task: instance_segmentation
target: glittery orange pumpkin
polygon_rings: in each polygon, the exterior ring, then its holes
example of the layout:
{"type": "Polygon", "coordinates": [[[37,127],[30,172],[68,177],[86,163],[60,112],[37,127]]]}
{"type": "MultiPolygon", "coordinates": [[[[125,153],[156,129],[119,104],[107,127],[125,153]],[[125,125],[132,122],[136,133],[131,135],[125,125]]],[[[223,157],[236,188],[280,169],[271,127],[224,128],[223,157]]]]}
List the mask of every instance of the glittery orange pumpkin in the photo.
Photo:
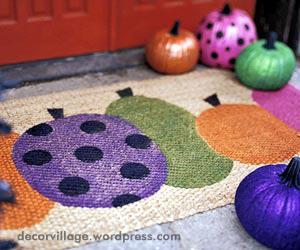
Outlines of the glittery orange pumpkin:
{"type": "Polygon", "coordinates": [[[179,23],[177,20],[171,30],[163,30],[156,33],[146,46],[146,57],[149,64],[152,68],[159,72],[169,74],[179,74],[190,71],[194,68],[197,63],[199,54],[199,50],[197,42],[195,35],[188,31],[183,29],[179,29],[179,23]]]}

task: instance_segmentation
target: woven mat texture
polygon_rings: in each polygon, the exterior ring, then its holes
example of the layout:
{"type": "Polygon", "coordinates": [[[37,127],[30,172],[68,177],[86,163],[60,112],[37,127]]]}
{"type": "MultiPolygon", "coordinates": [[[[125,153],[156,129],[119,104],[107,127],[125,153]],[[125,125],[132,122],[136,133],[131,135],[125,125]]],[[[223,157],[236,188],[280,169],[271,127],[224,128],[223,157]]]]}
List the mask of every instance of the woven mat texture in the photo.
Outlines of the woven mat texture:
{"type": "MultiPolygon", "coordinates": [[[[17,239],[17,235],[23,231],[30,234],[39,233],[49,234],[64,230],[69,233],[106,234],[125,233],[155,224],[169,222],[225,205],[233,202],[236,188],[243,178],[258,167],[271,163],[287,162],[289,158],[300,153],[300,140],[299,131],[289,126],[261,107],[253,98],[253,92],[240,84],[232,72],[210,69],[177,76],[162,76],[158,78],[141,81],[132,81],[81,90],[70,91],[4,102],[0,104],[0,115],[13,125],[14,134],[1,137],[0,177],[11,183],[16,194],[17,200],[15,205],[3,204],[0,219],[0,239],[17,239]],[[47,110],[63,108],[65,118],[54,120],[47,110]],[[216,93],[222,105],[214,107],[203,99],[216,93]],[[121,101],[117,91],[129,87],[133,90],[134,97],[125,97],[121,101]],[[76,159],[68,152],[81,142],[87,147],[91,142],[96,148],[81,148],[75,152],[76,159]],[[86,124],[79,133],[76,129],[86,120],[101,120],[104,124],[86,124]],[[126,138],[126,146],[119,143],[123,134],[133,134],[141,136],[136,138],[126,138]],[[129,162],[142,161],[140,165],[134,164],[122,166],[122,171],[116,167],[123,164],[123,157],[129,162]],[[120,196],[111,202],[111,198],[122,192],[135,194],[120,196]],[[76,179],[69,179],[59,182],[64,175],[77,176],[76,179]],[[93,137],[95,132],[101,132],[103,137],[93,137]],[[46,138],[50,132],[55,134],[51,140],[46,138]],[[43,129],[34,125],[47,123],[50,127],[42,125],[43,129]],[[49,151],[37,152],[41,147],[49,151]],[[84,129],[87,135],[81,134],[84,129]],[[46,152],[51,151],[52,157],[46,152]]],[[[81,242],[52,240],[46,241],[27,241],[19,240],[18,244],[26,249],[58,249],[74,247],[91,241],[81,242]]]]}

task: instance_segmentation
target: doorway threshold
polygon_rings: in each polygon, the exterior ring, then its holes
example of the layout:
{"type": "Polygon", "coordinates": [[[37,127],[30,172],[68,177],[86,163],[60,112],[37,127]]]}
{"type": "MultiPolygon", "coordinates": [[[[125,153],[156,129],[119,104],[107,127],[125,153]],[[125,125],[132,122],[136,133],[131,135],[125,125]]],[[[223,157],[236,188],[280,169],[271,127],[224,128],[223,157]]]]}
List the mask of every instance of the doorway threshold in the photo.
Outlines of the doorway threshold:
{"type": "Polygon", "coordinates": [[[14,85],[23,86],[28,84],[32,84],[36,82],[56,80],[67,77],[88,74],[86,73],[107,72],[125,68],[128,68],[140,65],[145,64],[144,53],[144,48],[135,48],[133,49],[127,49],[114,52],[109,52],[97,53],[85,55],[39,61],[29,62],[18,64],[6,65],[0,66],[0,82],[14,85]]]}

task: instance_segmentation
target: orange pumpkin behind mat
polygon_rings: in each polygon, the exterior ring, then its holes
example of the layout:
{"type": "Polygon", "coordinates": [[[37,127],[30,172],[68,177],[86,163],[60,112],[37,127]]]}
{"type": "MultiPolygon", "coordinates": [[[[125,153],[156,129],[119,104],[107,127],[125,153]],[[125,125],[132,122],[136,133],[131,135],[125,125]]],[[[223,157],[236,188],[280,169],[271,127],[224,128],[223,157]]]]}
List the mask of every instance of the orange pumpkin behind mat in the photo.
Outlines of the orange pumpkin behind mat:
{"type": "Polygon", "coordinates": [[[192,70],[196,65],[198,61],[199,51],[197,40],[194,34],[188,31],[183,29],[179,29],[179,23],[177,20],[171,30],[163,30],[156,33],[146,46],[146,57],[148,62],[152,68],[159,72],[169,74],[180,74],[192,70]]]}

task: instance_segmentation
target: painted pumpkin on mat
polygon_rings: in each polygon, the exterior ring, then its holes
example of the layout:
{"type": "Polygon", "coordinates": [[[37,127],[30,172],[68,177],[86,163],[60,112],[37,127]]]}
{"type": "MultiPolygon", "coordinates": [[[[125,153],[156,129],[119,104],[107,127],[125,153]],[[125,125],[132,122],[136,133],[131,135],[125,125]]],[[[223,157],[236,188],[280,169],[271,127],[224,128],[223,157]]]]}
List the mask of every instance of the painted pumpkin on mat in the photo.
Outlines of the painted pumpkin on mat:
{"type": "Polygon", "coordinates": [[[228,176],[233,166],[233,162],[228,158],[218,154],[210,148],[204,140],[197,135],[195,127],[195,118],[191,113],[180,107],[156,98],[150,98],[143,96],[134,96],[130,88],[118,91],[121,98],[111,103],[108,107],[106,113],[110,115],[121,117],[135,125],[156,142],[166,157],[168,162],[168,175],[166,184],[177,187],[188,188],[198,188],[213,184],[220,181],[228,176]]]}
{"type": "Polygon", "coordinates": [[[14,132],[6,135],[0,135],[0,142],[1,146],[0,155],[0,179],[4,180],[10,184],[15,195],[15,202],[9,203],[1,204],[1,210],[5,212],[0,212],[0,229],[15,229],[25,227],[29,227],[43,220],[54,206],[54,202],[40,194],[37,190],[33,189],[16,168],[12,157],[13,146],[20,136],[14,132]]]}
{"type": "Polygon", "coordinates": [[[261,107],[267,110],[290,127],[295,129],[300,133],[300,119],[297,119],[297,117],[300,117],[300,90],[289,84],[280,89],[276,91],[270,91],[254,90],[252,94],[253,100],[257,102],[261,107]]]}
{"type": "Polygon", "coordinates": [[[150,196],[159,190],[165,182],[167,174],[167,165],[165,157],[155,143],[148,137],[142,134],[136,127],[124,120],[114,116],[97,114],[82,114],[63,117],[63,109],[49,109],[55,120],[33,126],[20,136],[14,145],[13,152],[13,157],[16,167],[30,185],[40,193],[51,200],[58,202],[66,206],[93,207],[117,207],[129,204],[150,196]]]}
{"type": "Polygon", "coordinates": [[[274,165],[270,165],[259,168],[247,176],[240,184],[236,192],[235,201],[235,206],[237,215],[242,225],[250,235],[260,242],[273,249],[292,250],[296,250],[300,249],[300,158],[294,157],[287,166],[283,164],[274,165]]]}
{"type": "Polygon", "coordinates": [[[150,66],[157,71],[162,73],[171,74],[179,74],[187,72],[193,69],[196,65],[198,61],[198,56],[199,52],[196,37],[192,33],[186,30],[180,28],[180,22],[176,21],[173,27],[170,31],[166,30],[162,30],[155,34],[153,38],[147,43],[146,48],[146,58],[150,66]]]}
{"type": "Polygon", "coordinates": [[[197,130],[200,136],[214,149],[221,154],[225,155],[232,159],[245,163],[257,164],[278,162],[289,159],[300,151],[300,138],[297,131],[289,127],[270,113],[257,105],[241,104],[221,104],[216,94],[204,99],[215,108],[206,110],[199,115],[196,121],[197,130]]]}
{"type": "Polygon", "coordinates": [[[266,40],[260,40],[246,48],[239,56],[236,65],[236,72],[238,77],[242,83],[251,88],[266,90],[275,90],[282,87],[284,85],[289,81],[293,73],[296,63],[295,57],[291,49],[283,43],[277,41],[277,35],[275,32],[271,32],[266,40]]]}
{"type": "Polygon", "coordinates": [[[244,48],[257,39],[256,28],[250,16],[244,11],[237,9],[231,9],[227,3],[222,11],[216,10],[208,14],[202,21],[197,31],[197,36],[201,52],[201,61],[205,64],[214,67],[233,68],[237,57],[244,48]]]}

